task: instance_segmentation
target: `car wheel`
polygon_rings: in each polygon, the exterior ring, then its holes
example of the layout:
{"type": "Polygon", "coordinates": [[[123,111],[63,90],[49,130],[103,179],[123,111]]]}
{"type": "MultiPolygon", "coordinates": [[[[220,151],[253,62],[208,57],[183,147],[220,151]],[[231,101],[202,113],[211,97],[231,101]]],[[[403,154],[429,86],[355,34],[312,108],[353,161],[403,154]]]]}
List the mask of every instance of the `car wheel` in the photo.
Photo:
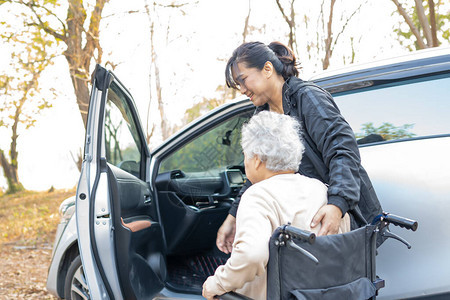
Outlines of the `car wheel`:
{"type": "Polygon", "coordinates": [[[82,299],[90,299],[89,290],[85,276],[80,256],[77,256],[73,261],[70,266],[67,273],[65,281],[65,287],[64,289],[65,299],[69,300],[82,299]]]}

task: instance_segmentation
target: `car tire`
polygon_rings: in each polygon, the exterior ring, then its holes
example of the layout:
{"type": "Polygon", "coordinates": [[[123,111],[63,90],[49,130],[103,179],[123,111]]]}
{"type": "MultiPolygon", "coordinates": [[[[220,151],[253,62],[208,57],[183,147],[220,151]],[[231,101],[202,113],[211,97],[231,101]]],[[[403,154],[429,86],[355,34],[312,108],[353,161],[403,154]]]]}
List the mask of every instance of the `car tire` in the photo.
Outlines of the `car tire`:
{"type": "Polygon", "coordinates": [[[65,281],[64,294],[66,300],[90,299],[90,295],[81,260],[81,256],[77,256],[71,263],[66,276],[65,281]]]}

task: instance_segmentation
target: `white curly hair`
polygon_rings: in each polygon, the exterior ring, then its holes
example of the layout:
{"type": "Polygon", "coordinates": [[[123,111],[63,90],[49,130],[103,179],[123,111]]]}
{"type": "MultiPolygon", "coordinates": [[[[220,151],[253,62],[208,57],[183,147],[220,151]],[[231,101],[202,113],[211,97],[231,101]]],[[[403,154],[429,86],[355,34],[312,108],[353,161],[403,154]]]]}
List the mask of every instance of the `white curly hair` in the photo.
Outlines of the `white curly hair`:
{"type": "Polygon", "coordinates": [[[253,116],[248,123],[243,125],[242,132],[242,139],[241,143],[244,153],[249,159],[256,155],[265,163],[267,169],[275,172],[284,171],[297,171],[304,151],[304,147],[300,135],[300,125],[297,120],[289,116],[267,111],[263,111],[253,116]]]}

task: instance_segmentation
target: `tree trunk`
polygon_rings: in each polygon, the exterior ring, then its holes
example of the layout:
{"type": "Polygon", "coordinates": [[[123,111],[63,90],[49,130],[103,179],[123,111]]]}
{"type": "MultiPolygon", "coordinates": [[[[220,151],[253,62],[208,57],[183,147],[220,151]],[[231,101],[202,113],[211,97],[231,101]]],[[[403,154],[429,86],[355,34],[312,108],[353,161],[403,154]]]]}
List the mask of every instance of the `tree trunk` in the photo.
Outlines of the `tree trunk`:
{"type": "Polygon", "coordinates": [[[251,13],[251,0],[249,0],[248,3],[248,13],[245,19],[243,32],[242,37],[243,35],[243,44],[244,42],[245,44],[248,33],[249,21],[251,13]]]}
{"type": "Polygon", "coordinates": [[[422,2],[422,0],[415,0],[416,6],[417,15],[423,30],[425,38],[427,42],[427,46],[430,47],[432,46],[432,36],[430,27],[427,16],[426,16],[424,8],[422,2]]]}
{"type": "MultiPolygon", "coordinates": [[[[249,21],[251,14],[251,0],[249,0],[248,3],[248,13],[245,19],[243,31],[242,36],[242,40],[244,44],[247,41],[247,37],[249,32],[249,21]]],[[[236,89],[231,89],[231,97],[232,99],[236,98],[237,93],[236,89]]],[[[226,96],[226,91],[225,94],[226,96]]]]}
{"type": "Polygon", "coordinates": [[[289,27],[289,38],[288,45],[296,54],[297,52],[296,46],[295,27],[295,15],[294,4],[295,0],[291,0],[290,5],[290,16],[287,15],[284,10],[280,2],[280,0],[276,0],[277,5],[284,18],[286,22],[289,27]]]}
{"type": "MultiPolygon", "coordinates": [[[[77,103],[84,127],[86,128],[90,97],[90,93],[88,85],[91,77],[90,70],[91,61],[94,56],[95,50],[97,50],[97,57],[96,62],[100,64],[103,52],[99,42],[99,29],[102,11],[107,0],[97,0],[95,7],[91,14],[88,32],[84,29],[84,25],[87,15],[82,1],[78,0],[69,0],[69,6],[66,19],[67,25],[67,30],[64,40],[67,46],[67,50],[63,53],[68,63],[71,80],[73,85],[77,103]],[[86,42],[83,48],[84,39],[86,42]]],[[[76,164],[79,171],[81,171],[82,157],[82,151],[79,151],[76,164]]]]}
{"type": "Polygon", "coordinates": [[[433,45],[431,46],[436,47],[440,46],[439,45],[439,42],[437,38],[436,16],[435,9],[435,5],[433,0],[428,0],[429,6],[430,20],[431,32],[433,45]]]}
{"type": "Polygon", "coordinates": [[[13,124],[11,128],[12,132],[10,150],[10,163],[4,154],[3,150],[0,150],[0,163],[2,167],[4,172],[4,176],[6,177],[8,186],[7,193],[14,193],[20,191],[24,189],[18,178],[18,162],[17,141],[18,137],[17,128],[24,100],[22,98],[16,108],[14,116],[14,120],[13,124]]]}
{"type": "Polygon", "coordinates": [[[20,191],[24,190],[23,186],[20,182],[18,178],[17,169],[17,165],[12,165],[14,164],[9,163],[4,154],[3,150],[0,150],[0,164],[3,169],[5,178],[6,178],[8,187],[7,188],[7,193],[10,194],[20,191]]]}
{"type": "Polygon", "coordinates": [[[89,89],[88,85],[90,77],[90,69],[91,61],[94,56],[95,50],[97,50],[98,56],[96,62],[101,63],[102,50],[99,43],[99,29],[102,11],[107,0],[97,0],[94,10],[92,12],[88,31],[84,30],[84,25],[87,15],[82,1],[78,0],[69,0],[69,7],[67,13],[67,31],[65,41],[67,48],[64,54],[69,64],[70,74],[80,112],[85,128],[87,124],[87,117],[89,102],[89,89]],[[87,41],[86,42],[83,48],[83,41],[87,41]]]}
{"type": "MultiPolygon", "coordinates": [[[[155,79],[157,98],[161,121],[161,128],[162,136],[163,140],[166,140],[170,135],[170,133],[168,123],[165,112],[165,109],[162,97],[162,89],[160,81],[160,77],[159,68],[155,59],[155,65],[154,63],[155,71],[155,79]]],[[[155,58],[156,60],[156,56],[155,54],[155,58]]]]}
{"type": "Polygon", "coordinates": [[[7,194],[11,194],[17,191],[16,188],[17,187],[21,186],[19,182],[18,181],[17,175],[15,177],[14,174],[15,173],[17,174],[17,170],[14,170],[13,166],[9,163],[5,155],[4,156],[4,151],[0,149],[0,166],[2,167],[4,175],[7,181],[7,194]]]}
{"type": "Polygon", "coordinates": [[[294,0],[292,0],[291,5],[290,23],[289,25],[290,29],[289,38],[289,46],[295,53],[297,50],[296,44],[295,27],[296,27],[295,20],[294,0]]]}
{"type": "MultiPolygon", "coordinates": [[[[160,79],[160,72],[158,64],[158,59],[155,47],[154,38],[154,26],[155,22],[152,18],[148,1],[146,1],[145,7],[146,11],[150,24],[150,33],[151,55],[151,66],[153,65],[155,87],[159,113],[160,113],[160,123],[162,139],[165,140],[170,136],[170,132],[165,112],[164,104],[162,98],[162,89],[160,79]]],[[[150,109],[150,105],[153,98],[152,91],[152,67],[151,67],[149,72],[150,96],[149,111],[150,109]]],[[[153,3],[152,11],[154,16],[156,14],[155,9],[156,3],[153,3]]],[[[149,142],[151,136],[147,135],[147,142],[149,142]]],[[[169,25],[167,28],[167,37],[169,34],[169,25]]],[[[153,127],[150,134],[153,135],[154,129],[153,127]]],[[[148,125],[147,128],[148,131],[148,125]]]]}
{"type": "Polygon", "coordinates": [[[398,0],[392,0],[395,4],[397,7],[398,11],[400,14],[404,19],[410,28],[412,33],[413,33],[416,38],[418,45],[420,49],[424,49],[428,47],[427,46],[424,42],[417,28],[414,24],[412,20],[404,9],[401,5],[398,0]]]}
{"type": "Polygon", "coordinates": [[[87,74],[79,75],[73,70],[73,66],[71,66],[71,78],[74,89],[75,95],[77,100],[77,104],[81,115],[84,126],[86,129],[88,110],[89,106],[90,94],[88,86],[88,79],[87,74]]]}
{"type": "Polygon", "coordinates": [[[151,130],[149,129],[150,117],[150,113],[151,105],[153,97],[152,90],[152,72],[153,66],[155,59],[154,36],[154,21],[152,20],[148,1],[145,1],[145,7],[148,19],[150,23],[150,37],[151,55],[151,59],[149,71],[149,99],[147,112],[146,129],[146,138],[147,146],[150,142],[150,140],[154,133],[155,126],[153,124],[151,130]]]}
{"type": "Polygon", "coordinates": [[[327,37],[325,41],[325,56],[323,60],[322,67],[323,65],[323,70],[325,70],[329,67],[330,61],[330,59],[332,55],[332,51],[331,47],[332,43],[332,25],[333,17],[334,7],[336,0],[331,0],[329,17],[327,25],[327,37]]]}

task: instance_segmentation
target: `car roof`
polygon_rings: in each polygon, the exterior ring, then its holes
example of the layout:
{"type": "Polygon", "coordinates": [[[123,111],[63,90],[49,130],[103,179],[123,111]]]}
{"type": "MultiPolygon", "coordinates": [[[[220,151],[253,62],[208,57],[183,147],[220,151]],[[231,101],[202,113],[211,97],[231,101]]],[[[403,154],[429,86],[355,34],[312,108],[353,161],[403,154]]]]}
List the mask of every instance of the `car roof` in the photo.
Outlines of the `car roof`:
{"type": "MultiPolygon", "coordinates": [[[[352,65],[336,70],[323,72],[309,79],[326,89],[332,94],[370,87],[386,83],[412,79],[437,74],[446,73],[450,73],[450,47],[439,47],[430,49],[415,51],[410,54],[369,63],[352,65]]],[[[153,150],[152,153],[158,152],[164,149],[169,144],[180,136],[194,128],[212,115],[216,115],[229,109],[253,107],[247,96],[243,95],[216,108],[186,125],[153,150]]]]}
{"type": "Polygon", "coordinates": [[[446,73],[450,73],[450,47],[438,47],[416,51],[406,55],[377,61],[368,63],[351,65],[343,68],[323,72],[308,79],[325,88],[331,93],[337,93],[376,85],[405,80],[446,73]]]}

